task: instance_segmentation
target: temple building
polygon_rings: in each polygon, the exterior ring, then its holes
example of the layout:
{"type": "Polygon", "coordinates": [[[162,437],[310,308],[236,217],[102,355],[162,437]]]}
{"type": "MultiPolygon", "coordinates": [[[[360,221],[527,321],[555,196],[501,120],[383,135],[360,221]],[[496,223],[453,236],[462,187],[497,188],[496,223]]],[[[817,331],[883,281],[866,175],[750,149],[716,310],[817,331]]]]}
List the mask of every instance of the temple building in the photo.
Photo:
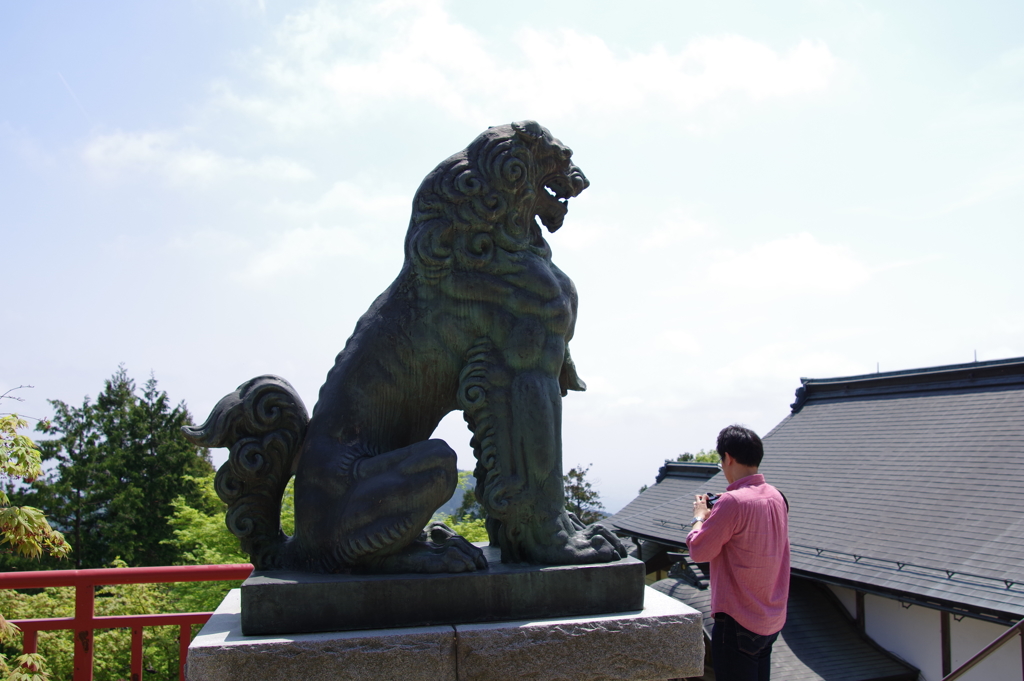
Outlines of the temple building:
{"type": "MultiPolygon", "coordinates": [[[[802,379],[789,415],[764,437],[765,455],[760,472],[787,496],[790,507],[792,586],[787,623],[773,652],[773,676],[794,681],[817,679],[853,681],[912,679],[939,681],[1024,618],[1024,358],[1011,359],[828,379],[802,379]]],[[[685,543],[695,493],[723,492],[728,483],[714,464],[669,463],[660,470],[656,483],[606,522],[634,540],[654,586],[711,616],[706,567],[688,560],[685,543]]],[[[973,681],[1022,678],[1024,645],[1011,639],[960,678],[973,681]]]]}

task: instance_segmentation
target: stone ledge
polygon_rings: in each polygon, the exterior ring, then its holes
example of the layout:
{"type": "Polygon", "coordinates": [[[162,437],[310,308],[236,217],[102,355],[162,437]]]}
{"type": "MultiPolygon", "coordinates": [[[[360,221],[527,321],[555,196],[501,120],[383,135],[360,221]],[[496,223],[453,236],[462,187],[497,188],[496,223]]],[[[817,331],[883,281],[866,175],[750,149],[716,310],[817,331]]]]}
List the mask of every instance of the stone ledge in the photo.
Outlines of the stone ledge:
{"type": "Polygon", "coordinates": [[[646,681],[702,675],[704,649],[701,615],[694,609],[646,587],[644,610],[607,615],[526,621],[273,636],[242,636],[240,590],[232,591],[190,646],[185,678],[189,681],[290,681],[294,679],[387,681],[398,678],[411,681],[490,681],[499,679],[528,678],[539,681],[582,678],[604,681],[646,681]]]}

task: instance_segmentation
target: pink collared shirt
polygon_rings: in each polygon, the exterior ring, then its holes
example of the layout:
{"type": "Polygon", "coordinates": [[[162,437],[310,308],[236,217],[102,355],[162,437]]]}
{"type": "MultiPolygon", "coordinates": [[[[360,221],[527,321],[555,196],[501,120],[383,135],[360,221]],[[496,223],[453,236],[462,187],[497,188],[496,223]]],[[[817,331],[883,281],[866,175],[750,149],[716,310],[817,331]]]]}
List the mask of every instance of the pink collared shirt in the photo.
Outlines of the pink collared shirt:
{"type": "Polygon", "coordinates": [[[709,562],[711,573],[711,613],[723,612],[733,617],[740,625],[757,634],[769,635],[781,630],[785,622],[790,578],[790,555],[788,533],[788,516],[785,501],[775,488],[765,483],[763,474],[754,474],[735,481],[715,503],[709,516],[700,528],[692,530],[686,538],[690,556],[694,562],[709,562]]]}

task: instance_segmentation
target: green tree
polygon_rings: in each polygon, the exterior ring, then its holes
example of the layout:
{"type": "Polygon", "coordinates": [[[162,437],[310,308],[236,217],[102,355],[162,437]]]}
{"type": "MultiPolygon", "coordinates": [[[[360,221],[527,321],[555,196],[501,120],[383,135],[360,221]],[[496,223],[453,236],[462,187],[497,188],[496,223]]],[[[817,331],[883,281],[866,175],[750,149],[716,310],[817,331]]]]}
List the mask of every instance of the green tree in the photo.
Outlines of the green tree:
{"type": "Polygon", "coordinates": [[[578,465],[565,474],[563,482],[566,502],[566,509],[576,515],[583,523],[588,524],[599,521],[606,515],[598,492],[587,478],[591,465],[586,466],[578,465]]]}
{"type": "Polygon", "coordinates": [[[466,518],[467,516],[472,519],[479,520],[484,519],[486,515],[482,507],[475,497],[475,478],[471,471],[459,471],[458,489],[462,490],[462,499],[460,505],[453,515],[454,518],[466,518]]]}
{"type": "MultiPolygon", "coordinates": [[[[249,557],[241,551],[239,540],[227,528],[225,521],[226,506],[217,496],[214,487],[215,475],[211,473],[201,478],[194,478],[201,495],[200,503],[191,503],[184,496],[180,496],[172,503],[174,510],[170,523],[173,530],[173,537],[166,541],[179,556],[181,564],[229,564],[249,562],[249,557]]],[[[219,605],[230,589],[238,587],[241,582],[231,581],[180,583],[170,586],[171,597],[180,605],[182,611],[199,612],[212,611],[219,605]]],[[[294,530],[294,477],[286,488],[282,501],[281,525],[286,534],[292,534],[294,530]]]]}
{"type": "Polygon", "coordinates": [[[717,464],[721,460],[717,450],[713,449],[706,451],[701,449],[696,455],[688,452],[681,454],[677,457],[676,461],[681,462],[712,463],[717,464]]]}
{"type": "Polygon", "coordinates": [[[454,531],[468,541],[473,542],[487,542],[489,538],[486,528],[486,522],[484,518],[475,518],[467,514],[458,520],[456,516],[442,515],[435,518],[437,520],[444,523],[454,531]]]}
{"type": "Polygon", "coordinates": [[[52,421],[37,427],[54,438],[39,443],[44,463],[50,463],[47,474],[35,481],[19,498],[42,509],[73,546],[75,568],[102,567],[119,558],[135,566],[173,564],[180,559],[174,544],[167,542],[175,536],[169,521],[174,512],[174,500],[183,496],[191,505],[203,502],[196,479],[213,471],[207,452],[186,441],[180,427],[193,423],[184,403],[171,407],[166,393],[158,389],[155,378],[150,377],[139,396],[135,384],[122,365],[108,381],[94,404],[86,397],[79,408],[57,400],[50,401],[55,413],[52,421]]]}
{"type": "MultiPolygon", "coordinates": [[[[39,558],[44,553],[61,559],[71,551],[60,532],[54,530],[40,510],[29,506],[12,506],[7,492],[0,488],[0,545],[8,551],[25,558],[39,558]]],[[[0,475],[7,490],[12,491],[16,483],[22,480],[30,481],[41,474],[41,457],[34,441],[17,431],[28,426],[27,421],[12,413],[0,413],[0,475]]],[[[16,651],[4,651],[0,656],[0,676],[9,681],[46,681],[49,677],[43,656],[36,654],[16,655],[16,651]],[[15,655],[13,669],[6,663],[10,655],[15,655]]],[[[9,644],[18,639],[19,629],[0,614],[0,644],[9,644]]],[[[10,395],[9,389],[0,399],[21,399],[10,395]]],[[[6,612],[9,617],[16,617],[6,608],[0,608],[0,613],[6,612]]]]}

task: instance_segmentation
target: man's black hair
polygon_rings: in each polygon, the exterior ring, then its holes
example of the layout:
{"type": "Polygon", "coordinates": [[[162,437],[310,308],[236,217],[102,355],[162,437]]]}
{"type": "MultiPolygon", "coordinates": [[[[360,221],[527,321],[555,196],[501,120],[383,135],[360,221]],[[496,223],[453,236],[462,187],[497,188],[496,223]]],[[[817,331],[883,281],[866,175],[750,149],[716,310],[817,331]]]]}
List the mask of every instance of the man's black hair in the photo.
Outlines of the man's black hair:
{"type": "Polygon", "coordinates": [[[764,454],[762,441],[754,431],[739,425],[730,425],[720,431],[717,440],[716,449],[724,460],[724,454],[728,453],[739,463],[745,466],[759,466],[764,454]]]}

